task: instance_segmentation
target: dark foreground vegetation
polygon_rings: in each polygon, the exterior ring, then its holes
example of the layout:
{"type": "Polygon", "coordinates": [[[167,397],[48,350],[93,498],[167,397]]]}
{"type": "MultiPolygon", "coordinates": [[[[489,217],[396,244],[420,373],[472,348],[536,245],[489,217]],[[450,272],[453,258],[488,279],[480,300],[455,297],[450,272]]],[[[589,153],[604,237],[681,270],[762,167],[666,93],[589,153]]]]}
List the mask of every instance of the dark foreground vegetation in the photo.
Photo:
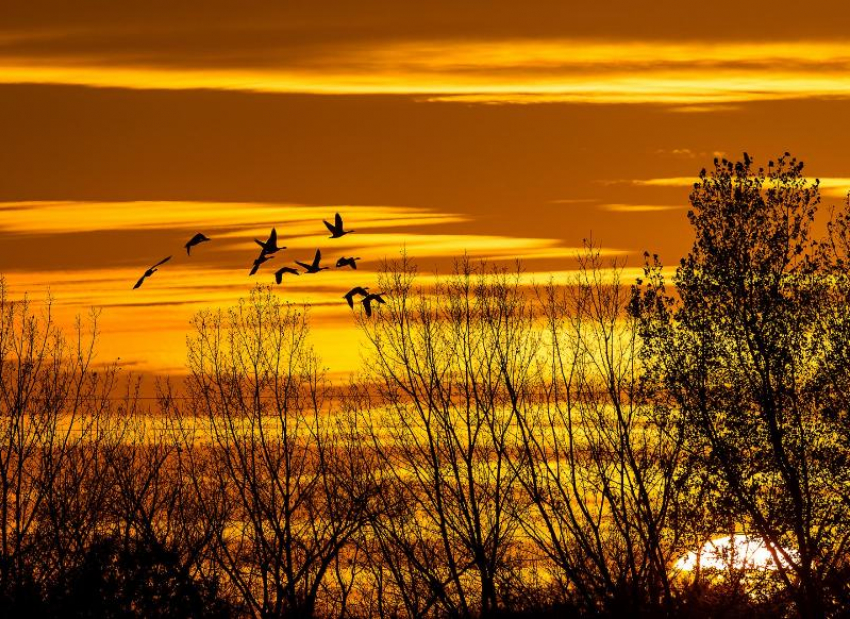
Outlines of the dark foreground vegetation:
{"type": "Polygon", "coordinates": [[[667,283],[659,261],[648,256],[643,279],[634,284],[589,245],[572,280],[527,285],[522,273],[460,263],[455,274],[423,286],[409,261],[388,266],[381,278],[388,304],[359,324],[369,344],[361,374],[345,385],[330,385],[310,346],[307,316],[262,288],[231,311],[200,313],[188,345],[188,378],[181,384],[160,383],[155,401],[139,398],[138,385],[113,368],[93,365],[96,323],[81,323],[76,334],[64,336],[44,313],[0,294],[0,616],[7,617],[656,617],[837,617],[850,615],[850,284],[850,215],[846,208],[832,213],[822,234],[814,229],[818,186],[804,181],[801,164],[786,156],[761,171],[746,157],[741,163],[721,161],[692,190],[694,247],[667,283]],[[711,539],[738,533],[761,541],[770,559],[749,564],[733,554],[684,570],[679,560],[711,539]]]}

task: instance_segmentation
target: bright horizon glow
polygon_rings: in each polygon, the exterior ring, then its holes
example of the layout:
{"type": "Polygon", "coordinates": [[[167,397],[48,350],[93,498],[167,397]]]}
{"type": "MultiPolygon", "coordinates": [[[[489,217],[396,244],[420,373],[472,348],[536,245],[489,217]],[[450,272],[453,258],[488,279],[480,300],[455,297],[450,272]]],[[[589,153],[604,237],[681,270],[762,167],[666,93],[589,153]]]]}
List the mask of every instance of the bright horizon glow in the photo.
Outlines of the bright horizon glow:
{"type": "MultiPolygon", "coordinates": [[[[175,375],[185,371],[185,339],[190,330],[189,321],[199,310],[231,308],[257,284],[271,285],[284,301],[311,307],[313,344],[333,372],[344,373],[355,370],[359,364],[360,334],[341,295],[356,285],[376,286],[376,272],[382,261],[399,259],[403,251],[426,267],[418,278],[419,285],[432,286],[437,276],[427,265],[436,260],[466,255],[475,260],[525,261],[555,260],[567,263],[583,250],[556,238],[452,231],[452,226],[465,224],[474,218],[420,208],[396,206],[310,206],[294,204],[166,201],[121,202],[31,201],[0,203],[0,231],[21,239],[49,239],[42,251],[55,258],[37,270],[11,268],[2,273],[13,299],[26,295],[37,305],[49,294],[53,297],[55,317],[66,329],[92,309],[100,311],[99,361],[108,363],[120,356],[127,368],[175,375]],[[274,285],[273,273],[282,266],[293,266],[294,260],[310,262],[317,247],[322,249],[324,264],[332,267],[338,256],[360,256],[359,269],[332,269],[317,275],[285,276],[281,286],[274,285]],[[123,242],[106,247],[83,247],[81,256],[63,257],[63,238],[77,234],[120,234],[128,235],[123,242]],[[253,238],[266,238],[271,227],[276,225],[280,244],[288,246],[251,277],[247,274],[258,249],[253,238]],[[331,219],[337,210],[357,233],[331,242],[320,220],[331,219]],[[169,253],[174,257],[136,291],[131,288],[145,269],[169,253]],[[201,229],[212,239],[187,256],[181,244],[201,229]],[[178,240],[149,247],[151,240],[166,234],[178,240]]],[[[545,284],[551,276],[562,281],[571,275],[569,270],[536,270],[532,266],[521,275],[522,285],[545,284]]],[[[618,248],[602,248],[601,253],[608,258],[623,257],[628,252],[618,248]]],[[[638,277],[641,269],[633,268],[629,276],[638,277]]]]}
{"type": "MultiPolygon", "coordinates": [[[[698,551],[690,551],[675,562],[674,568],[679,571],[690,572],[708,569],[722,571],[731,569],[740,570],[762,570],[773,571],[778,569],[777,564],[763,539],[756,536],[750,536],[743,534],[735,534],[731,536],[722,536],[708,541],[698,551]]],[[[779,554],[779,560],[782,565],[787,566],[787,562],[779,554]]],[[[786,550],[790,557],[794,555],[791,551],[786,550]]]]}

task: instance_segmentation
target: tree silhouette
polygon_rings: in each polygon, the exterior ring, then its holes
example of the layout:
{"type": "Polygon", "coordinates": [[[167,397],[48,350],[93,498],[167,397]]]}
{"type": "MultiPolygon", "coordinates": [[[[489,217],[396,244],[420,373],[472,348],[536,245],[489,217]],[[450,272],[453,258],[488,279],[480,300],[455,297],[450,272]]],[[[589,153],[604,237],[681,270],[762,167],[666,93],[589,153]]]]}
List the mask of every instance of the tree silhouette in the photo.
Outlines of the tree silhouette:
{"type": "Polygon", "coordinates": [[[216,524],[212,555],[214,565],[249,613],[264,617],[311,617],[316,611],[317,598],[332,566],[363,524],[370,488],[356,458],[357,449],[346,449],[346,434],[333,432],[333,410],[327,407],[330,393],[316,357],[307,341],[308,329],[305,314],[282,304],[270,290],[258,288],[242,303],[226,313],[201,312],[195,319],[196,335],[189,343],[188,405],[184,427],[194,424],[194,433],[186,433],[184,450],[201,517],[216,524]]]}
{"type": "Polygon", "coordinates": [[[514,421],[504,376],[508,372],[521,382],[535,350],[526,339],[533,334],[517,280],[503,273],[475,272],[467,260],[459,264],[455,274],[429,291],[414,288],[415,268],[408,260],[385,272],[380,283],[388,303],[370,319],[361,322],[372,348],[366,389],[372,392],[377,414],[371,416],[371,445],[381,466],[376,468],[382,504],[371,522],[383,564],[406,613],[418,616],[434,611],[460,617],[487,616],[497,612],[503,604],[502,593],[516,568],[515,543],[518,524],[513,508],[517,474],[509,465],[508,452],[514,421]],[[495,350],[507,346],[519,351],[507,368],[495,350]]]}
{"type": "Polygon", "coordinates": [[[554,573],[574,603],[586,612],[636,616],[668,612],[673,602],[673,585],[667,570],[677,554],[681,553],[687,527],[672,528],[684,477],[679,467],[683,435],[659,420],[641,382],[640,345],[633,320],[627,314],[629,295],[621,280],[622,264],[604,262],[599,249],[588,242],[578,258],[579,268],[571,278],[559,286],[552,282],[537,293],[547,336],[537,352],[540,361],[534,382],[510,389],[521,435],[518,466],[525,499],[531,506],[522,519],[525,531],[554,566],[554,573]]]}
{"type": "Polygon", "coordinates": [[[680,415],[693,459],[723,531],[736,527],[764,539],[773,557],[778,577],[792,593],[801,617],[823,617],[846,592],[846,582],[837,582],[834,575],[847,566],[850,506],[839,498],[850,479],[841,437],[846,435],[847,391],[825,399],[824,383],[845,384],[848,365],[837,358],[846,346],[845,334],[835,331],[830,321],[847,314],[846,280],[834,278],[835,261],[811,235],[819,197],[818,182],[809,183],[803,174],[803,164],[787,154],[761,170],[746,153],[742,162],[716,161],[712,172],[703,171],[690,197],[694,209],[688,213],[696,238],[693,248],[677,269],[673,281],[675,292],[668,292],[658,259],[646,266],[646,281],[635,289],[633,310],[640,320],[648,378],[671,398],[680,415]]]}

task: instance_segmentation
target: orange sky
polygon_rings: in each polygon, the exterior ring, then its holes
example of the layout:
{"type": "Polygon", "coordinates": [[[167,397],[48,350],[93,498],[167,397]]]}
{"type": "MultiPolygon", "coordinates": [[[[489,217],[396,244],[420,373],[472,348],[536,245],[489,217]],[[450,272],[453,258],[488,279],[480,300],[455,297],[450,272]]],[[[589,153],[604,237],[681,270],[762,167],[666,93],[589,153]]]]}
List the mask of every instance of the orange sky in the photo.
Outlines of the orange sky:
{"type": "MultiPolygon", "coordinates": [[[[634,268],[647,248],[673,264],[691,243],[685,214],[690,180],[719,153],[737,157],[745,149],[761,162],[790,149],[823,181],[827,203],[839,201],[850,185],[850,159],[844,136],[850,101],[850,46],[844,2],[809,2],[803,15],[789,7],[655,1],[651,11],[637,3],[384,2],[278,3],[69,2],[36,1],[3,7],[0,36],[0,269],[18,295],[27,290],[40,299],[49,285],[64,319],[91,306],[102,307],[102,360],[120,355],[125,366],[161,373],[181,372],[187,321],[200,307],[229,305],[255,284],[246,274],[257,251],[251,240],[275,224],[289,249],[273,263],[308,259],[320,245],[328,256],[361,255],[361,270],[292,278],[279,290],[286,300],[314,302],[314,337],[328,367],[343,372],[356,366],[358,334],[339,295],[353,285],[372,282],[379,262],[406,247],[424,271],[446,271],[462,252],[498,260],[521,258],[531,274],[570,270],[576,246],[591,232],[610,254],[627,257],[634,268]],[[340,210],[357,233],[331,243],[320,220],[340,210]],[[144,269],[169,253],[176,257],[137,292],[129,289],[144,269]],[[187,260],[181,245],[198,230],[214,238],[187,260]]],[[[258,279],[269,282],[273,268],[265,266],[258,279]]]]}

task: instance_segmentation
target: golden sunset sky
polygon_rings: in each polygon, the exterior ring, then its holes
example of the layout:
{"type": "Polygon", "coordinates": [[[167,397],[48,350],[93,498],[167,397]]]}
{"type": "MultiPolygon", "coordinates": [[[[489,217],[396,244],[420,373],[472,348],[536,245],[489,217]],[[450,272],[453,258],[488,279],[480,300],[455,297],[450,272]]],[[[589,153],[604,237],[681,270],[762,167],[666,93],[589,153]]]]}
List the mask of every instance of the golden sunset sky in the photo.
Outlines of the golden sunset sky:
{"type": "Polygon", "coordinates": [[[374,285],[377,266],[406,248],[424,273],[447,272],[462,253],[498,261],[521,259],[532,280],[571,270],[576,249],[588,235],[636,269],[646,249],[673,265],[692,242],[686,216],[689,185],[716,155],[739,157],[745,149],[761,164],[787,150],[806,160],[808,173],[821,178],[826,204],[840,202],[850,185],[850,154],[845,137],[850,101],[850,12],[844,2],[773,3],[633,2],[220,2],[53,2],[3,3],[0,23],[0,268],[16,296],[53,294],[61,321],[101,307],[101,361],[121,356],[124,367],[160,374],[182,373],[189,319],[201,308],[230,306],[258,282],[271,283],[273,270],[322,248],[329,263],[342,255],[361,256],[360,269],[287,278],[278,290],[284,300],[312,303],[314,340],[328,368],[343,373],[357,366],[358,331],[340,295],[354,285],[374,285]],[[266,236],[273,225],[289,248],[250,279],[247,274],[257,250],[252,238],[266,236]],[[338,210],[357,233],[331,242],[322,223],[338,210]],[[137,291],[131,286],[146,268],[170,253],[175,258],[137,291]],[[181,246],[198,230],[213,238],[187,258],[181,246]]]}

